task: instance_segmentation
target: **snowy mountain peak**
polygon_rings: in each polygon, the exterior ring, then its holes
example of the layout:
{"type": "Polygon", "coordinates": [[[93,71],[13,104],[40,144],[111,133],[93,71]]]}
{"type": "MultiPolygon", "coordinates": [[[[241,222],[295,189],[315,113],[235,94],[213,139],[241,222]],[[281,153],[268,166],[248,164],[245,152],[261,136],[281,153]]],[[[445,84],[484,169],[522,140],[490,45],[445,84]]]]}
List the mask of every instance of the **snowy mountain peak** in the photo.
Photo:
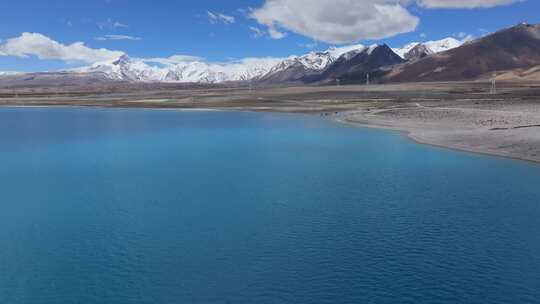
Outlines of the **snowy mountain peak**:
{"type": "Polygon", "coordinates": [[[430,41],[423,43],[429,49],[435,53],[443,52],[460,46],[467,41],[461,41],[451,37],[440,40],[434,41],[430,41]]]}
{"type": "Polygon", "coordinates": [[[378,48],[381,46],[377,44],[373,44],[367,49],[367,53],[370,55],[378,48]]]}
{"type": "Polygon", "coordinates": [[[343,54],[340,57],[345,60],[349,60],[355,56],[361,53],[366,53],[364,54],[370,55],[377,49],[382,46],[378,44],[372,44],[372,45],[368,47],[364,47],[356,49],[354,49],[343,54]]]}
{"type": "Polygon", "coordinates": [[[331,47],[325,51],[321,52],[313,52],[300,56],[292,56],[281,62],[275,66],[269,71],[269,75],[284,71],[290,68],[302,68],[311,71],[321,71],[325,69],[338,59],[340,57],[345,54],[353,52],[359,52],[364,50],[366,46],[360,45],[349,45],[351,46],[337,47],[331,47]]]}
{"type": "Polygon", "coordinates": [[[423,42],[415,42],[409,43],[400,48],[394,48],[393,51],[397,54],[404,59],[415,58],[413,54],[409,54],[415,47],[418,52],[418,46],[421,45],[425,49],[428,54],[432,54],[447,51],[460,46],[469,40],[468,39],[462,40],[458,40],[452,37],[448,37],[440,40],[423,42]]]}
{"type": "Polygon", "coordinates": [[[330,54],[333,58],[337,58],[346,53],[357,50],[362,50],[366,48],[364,45],[360,44],[355,44],[357,45],[353,45],[338,47],[333,47],[329,48],[326,52],[330,54]]]}
{"type": "Polygon", "coordinates": [[[410,52],[413,48],[420,44],[419,42],[413,42],[405,45],[400,48],[393,48],[393,51],[402,58],[405,59],[406,56],[405,55],[410,52]]]}
{"type": "Polygon", "coordinates": [[[125,65],[130,63],[131,61],[130,57],[126,54],[123,55],[119,57],[119,58],[112,62],[113,65],[125,65]]]}

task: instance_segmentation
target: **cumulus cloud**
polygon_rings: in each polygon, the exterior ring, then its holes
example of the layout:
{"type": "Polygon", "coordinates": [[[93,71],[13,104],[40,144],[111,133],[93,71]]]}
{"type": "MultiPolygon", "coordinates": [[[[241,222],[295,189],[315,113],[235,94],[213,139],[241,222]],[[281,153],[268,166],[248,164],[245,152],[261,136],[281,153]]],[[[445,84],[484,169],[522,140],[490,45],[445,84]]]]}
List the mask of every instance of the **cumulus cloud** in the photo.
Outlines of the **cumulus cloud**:
{"type": "Polygon", "coordinates": [[[100,37],[96,37],[95,40],[101,41],[114,40],[128,40],[135,41],[142,40],[142,38],[133,36],[123,35],[116,35],[112,34],[114,35],[105,35],[100,37]]]}
{"type": "Polygon", "coordinates": [[[220,13],[215,13],[208,11],[207,13],[210,23],[215,24],[220,23],[227,24],[231,24],[236,22],[236,21],[235,17],[227,15],[220,13]]]}
{"type": "Polygon", "coordinates": [[[77,42],[67,45],[55,41],[46,36],[39,33],[31,33],[25,32],[18,37],[9,39],[0,43],[0,56],[12,56],[26,58],[24,57],[35,56],[41,59],[50,59],[61,60],[65,62],[74,62],[93,63],[101,61],[116,59],[125,53],[118,51],[114,51],[106,49],[94,49],[87,46],[82,42],[77,42]]]}
{"type": "Polygon", "coordinates": [[[422,8],[428,9],[445,8],[486,8],[520,2],[524,0],[335,0],[331,1],[325,0],[265,0],[263,6],[252,10],[249,16],[265,27],[270,37],[277,39],[283,38],[288,31],[303,35],[318,41],[341,44],[355,42],[360,40],[389,38],[398,34],[414,31],[419,23],[419,18],[411,14],[409,8],[415,4],[422,8]]]}
{"type": "Polygon", "coordinates": [[[252,10],[250,16],[262,25],[266,26],[271,37],[277,39],[283,38],[287,30],[321,41],[329,43],[344,43],[353,42],[364,39],[380,39],[415,30],[419,22],[418,18],[410,14],[405,7],[395,0],[336,0],[332,1],[322,0],[267,0],[262,7],[252,10]]]}
{"type": "Polygon", "coordinates": [[[268,32],[271,38],[276,39],[281,39],[285,37],[286,37],[286,33],[283,32],[278,30],[273,26],[269,26],[268,32]]]}
{"type": "Polygon", "coordinates": [[[503,5],[507,5],[523,1],[521,0],[418,0],[417,2],[419,6],[430,8],[488,8],[503,5]]]}

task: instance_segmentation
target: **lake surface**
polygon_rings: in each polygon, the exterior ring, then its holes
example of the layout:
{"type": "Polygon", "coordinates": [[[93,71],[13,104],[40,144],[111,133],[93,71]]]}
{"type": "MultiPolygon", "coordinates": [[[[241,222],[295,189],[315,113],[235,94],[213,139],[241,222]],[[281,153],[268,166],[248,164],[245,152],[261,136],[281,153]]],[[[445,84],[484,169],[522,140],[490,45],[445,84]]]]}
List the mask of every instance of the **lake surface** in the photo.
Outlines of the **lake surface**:
{"type": "Polygon", "coordinates": [[[0,108],[0,304],[132,303],[534,303],[540,303],[540,166],[529,163],[420,146],[395,133],[354,128],[311,116],[281,114],[46,108],[0,108]]]}

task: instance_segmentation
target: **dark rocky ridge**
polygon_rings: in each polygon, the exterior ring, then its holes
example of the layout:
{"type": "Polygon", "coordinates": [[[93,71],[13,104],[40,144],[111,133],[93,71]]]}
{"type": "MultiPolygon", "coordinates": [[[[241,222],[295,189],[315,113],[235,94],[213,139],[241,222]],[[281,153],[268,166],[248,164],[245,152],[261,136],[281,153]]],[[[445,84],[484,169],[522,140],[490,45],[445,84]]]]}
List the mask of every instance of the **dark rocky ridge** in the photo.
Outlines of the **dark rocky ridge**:
{"type": "Polygon", "coordinates": [[[411,61],[423,58],[429,55],[433,54],[433,52],[429,49],[425,45],[420,43],[421,44],[418,44],[408,52],[404,55],[406,61],[411,61]]]}
{"type": "Polygon", "coordinates": [[[398,64],[403,63],[403,59],[393,52],[391,48],[384,44],[371,49],[369,48],[355,54],[345,54],[339,58],[331,65],[319,75],[307,78],[305,82],[319,82],[323,83],[336,82],[339,78],[339,82],[344,84],[351,83],[366,83],[368,73],[371,81],[376,81],[381,73],[381,68],[387,67],[398,64]]]}
{"type": "Polygon", "coordinates": [[[521,24],[465,44],[460,47],[441,53],[430,55],[416,61],[397,66],[385,76],[384,81],[391,82],[449,81],[455,81],[472,80],[489,77],[493,74],[516,69],[529,68],[540,64],[540,25],[521,24]]]}

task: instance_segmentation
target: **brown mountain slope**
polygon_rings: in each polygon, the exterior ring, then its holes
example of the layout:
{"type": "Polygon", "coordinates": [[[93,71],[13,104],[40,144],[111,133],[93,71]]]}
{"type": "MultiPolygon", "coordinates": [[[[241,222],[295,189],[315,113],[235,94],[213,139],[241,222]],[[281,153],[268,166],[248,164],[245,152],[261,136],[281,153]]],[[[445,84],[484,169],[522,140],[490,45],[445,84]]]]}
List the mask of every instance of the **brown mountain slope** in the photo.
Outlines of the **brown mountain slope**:
{"type": "Polygon", "coordinates": [[[492,74],[518,69],[526,69],[540,64],[540,25],[519,24],[520,25],[500,31],[485,37],[466,44],[458,48],[425,57],[417,61],[397,66],[385,76],[384,82],[448,81],[472,80],[492,74]]]}
{"type": "Polygon", "coordinates": [[[510,81],[517,81],[521,80],[528,81],[540,81],[540,65],[532,68],[526,69],[519,69],[513,70],[498,74],[497,76],[497,80],[510,81]]]}

